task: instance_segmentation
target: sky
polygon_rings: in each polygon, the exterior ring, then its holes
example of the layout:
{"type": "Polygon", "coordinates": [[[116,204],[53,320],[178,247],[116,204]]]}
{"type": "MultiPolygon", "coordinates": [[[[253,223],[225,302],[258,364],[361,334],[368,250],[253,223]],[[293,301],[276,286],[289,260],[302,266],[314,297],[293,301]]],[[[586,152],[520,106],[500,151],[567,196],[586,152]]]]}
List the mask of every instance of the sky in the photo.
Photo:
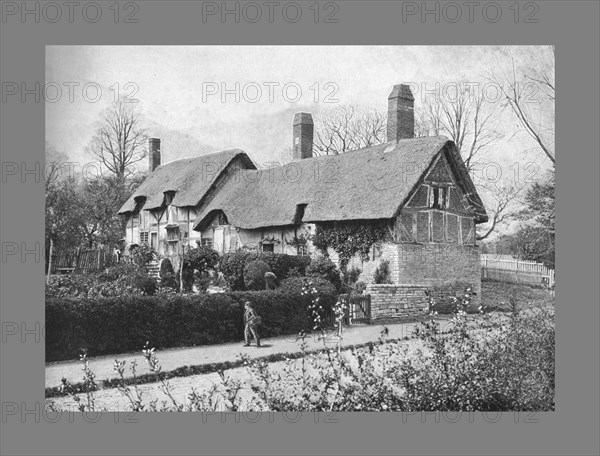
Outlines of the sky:
{"type": "MultiPolygon", "coordinates": [[[[523,49],[476,46],[127,46],[46,46],[46,143],[69,157],[70,161],[85,163],[93,161],[86,150],[102,112],[118,94],[127,95],[141,112],[149,135],[162,139],[162,163],[236,147],[243,149],[259,165],[279,159],[291,146],[292,120],[295,112],[310,112],[316,117],[341,105],[363,106],[383,111],[387,110],[387,97],[394,84],[413,83],[419,88],[431,91],[453,82],[465,81],[482,86],[487,82],[484,76],[494,53],[510,52],[519,57],[523,49]]],[[[543,171],[549,164],[526,134],[519,130],[518,120],[506,109],[497,119],[506,136],[486,151],[486,159],[498,163],[507,175],[512,165],[536,162],[543,171]]],[[[422,100],[422,93],[414,95],[417,108],[422,100]]],[[[140,165],[140,171],[148,167],[145,159],[140,165]]]]}

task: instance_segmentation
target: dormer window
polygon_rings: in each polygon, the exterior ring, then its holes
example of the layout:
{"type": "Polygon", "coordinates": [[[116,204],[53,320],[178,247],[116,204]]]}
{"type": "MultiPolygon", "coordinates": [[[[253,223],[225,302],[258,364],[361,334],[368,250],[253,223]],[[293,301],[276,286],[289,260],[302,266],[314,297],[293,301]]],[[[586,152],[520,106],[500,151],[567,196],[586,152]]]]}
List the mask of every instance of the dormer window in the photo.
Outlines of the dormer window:
{"type": "Polygon", "coordinates": [[[449,187],[433,186],[429,186],[429,195],[428,200],[429,202],[428,207],[438,209],[445,209],[449,208],[449,187]]]}
{"type": "Polygon", "coordinates": [[[171,205],[174,198],[176,192],[174,191],[166,191],[168,192],[164,192],[165,197],[164,198],[164,204],[167,206],[171,205]]]}
{"type": "Polygon", "coordinates": [[[228,225],[228,222],[226,217],[224,213],[223,212],[219,212],[216,219],[216,222],[218,226],[228,225]]]}

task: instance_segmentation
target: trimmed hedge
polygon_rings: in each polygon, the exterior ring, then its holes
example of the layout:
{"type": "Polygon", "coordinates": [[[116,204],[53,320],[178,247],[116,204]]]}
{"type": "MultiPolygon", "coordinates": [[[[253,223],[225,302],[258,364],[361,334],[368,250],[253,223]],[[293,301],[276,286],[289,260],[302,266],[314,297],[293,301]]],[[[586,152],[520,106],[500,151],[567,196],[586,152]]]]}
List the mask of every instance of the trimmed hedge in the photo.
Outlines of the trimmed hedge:
{"type": "MultiPolygon", "coordinates": [[[[243,340],[243,303],[248,299],[263,321],[260,331],[263,338],[297,333],[302,330],[309,331],[312,326],[308,319],[307,307],[310,302],[308,297],[280,290],[240,292],[186,296],[175,295],[159,296],[128,296],[94,299],[46,298],[46,362],[78,358],[84,348],[90,356],[94,356],[139,351],[147,341],[157,349],[176,347],[218,344],[243,340]]],[[[336,301],[336,294],[322,293],[320,302],[329,311],[336,301]]]]}
{"type": "Polygon", "coordinates": [[[244,278],[244,268],[250,263],[254,261],[262,261],[268,264],[272,271],[276,275],[278,282],[287,278],[291,269],[296,269],[299,274],[303,276],[312,259],[308,256],[297,256],[284,254],[268,253],[236,252],[223,255],[220,262],[219,268],[232,290],[237,291],[245,289],[244,278]]]}

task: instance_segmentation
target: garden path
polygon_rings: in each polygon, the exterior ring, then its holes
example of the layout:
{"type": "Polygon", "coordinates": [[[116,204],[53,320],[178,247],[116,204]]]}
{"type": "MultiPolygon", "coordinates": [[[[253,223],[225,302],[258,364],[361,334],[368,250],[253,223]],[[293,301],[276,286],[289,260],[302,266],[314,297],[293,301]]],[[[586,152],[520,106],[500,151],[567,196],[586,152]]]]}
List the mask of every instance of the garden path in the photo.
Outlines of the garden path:
{"type": "MultiPolygon", "coordinates": [[[[180,348],[174,348],[157,351],[156,353],[163,371],[170,371],[183,366],[189,366],[223,362],[227,361],[232,362],[238,361],[242,353],[248,355],[251,359],[275,354],[294,353],[300,352],[300,347],[295,335],[264,339],[262,339],[260,349],[254,345],[244,348],[243,342],[180,348]]],[[[136,360],[138,364],[137,373],[141,375],[149,372],[148,366],[140,352],[93,357],[89,359],[90,368],[96,375],[96,380],[100,385],[102,380],[114,378],[118,375],[113,371],[114,359],[126,360],[126,375],[130,375],[129,367],[132,361],[136,360]]],[[[59,386],[63,377],[74,383],[82,381],[82,364],[77,360],[46,363],[45,370],[45,387],[52,387],[59,386]]],[[[346,326],[343,332],[342,347],[366,343],[379,340],[384,324],[346,326]]],[[[385,324],[388,330],[387,339],[399,339],[411,335],[416,323],[385,324]]],[[[323,341],[311,335],[306,338],[308,351],[323,348],[323,341]]],[[[335,334],[331,333],[326,342],[329,347],[335,347],[336,341],[335,334]]]]}

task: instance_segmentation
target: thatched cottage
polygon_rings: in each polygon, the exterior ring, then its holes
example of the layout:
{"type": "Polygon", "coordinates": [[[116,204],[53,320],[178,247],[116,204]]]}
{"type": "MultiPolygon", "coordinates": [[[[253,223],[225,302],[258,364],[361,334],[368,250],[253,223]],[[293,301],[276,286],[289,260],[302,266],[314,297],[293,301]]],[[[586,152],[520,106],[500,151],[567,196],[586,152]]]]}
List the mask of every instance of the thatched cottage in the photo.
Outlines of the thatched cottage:
{"type": "MultiPolygon", "coordinates": [[[[316,253],[311,238],[320,226],[340,226],[350,223],[376,223],[387,228],[385,237],[373,247],[368,258],[356,256],[349,262],[362,270],[361,278],[370,283],[376,266],[386,259],[390,264],[392,284],[385,287],[427,287],[455,291],[470,283],[480,290],[480,258],[475,233],[475,224],[487,222],[488,216],[454,142],[442,136],[414,138],[414,99],[407,85],[396,85],[388,97],[387,142],[338,155],[313,156],[313,122],[310,113],[297,113],[293,122],[293,161],[286,165],[259,170],[244,151],[237,149],[160,164],[160,139],[150,139],[150,175],[119,211],[127,218],[126,240],[128,244],[147,242],[163,255],[176,258],[181,242],[193,246],[198,241],[221,252],[247,248],[264,251],[303,255],[316,253]]],[[[330,248],[331,257],[337,258],[335,250],[330,248]]]]}

